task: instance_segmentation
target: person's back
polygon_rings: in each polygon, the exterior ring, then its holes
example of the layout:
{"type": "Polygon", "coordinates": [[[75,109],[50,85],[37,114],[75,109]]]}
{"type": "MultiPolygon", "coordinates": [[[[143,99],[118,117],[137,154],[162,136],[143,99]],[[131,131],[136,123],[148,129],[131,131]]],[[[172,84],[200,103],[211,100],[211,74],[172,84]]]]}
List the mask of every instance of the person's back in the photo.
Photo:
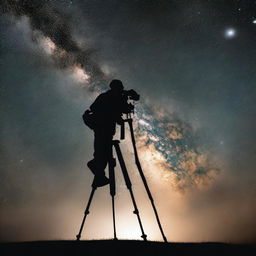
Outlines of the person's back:
{"type": "Polygon", "coordinates": [[[115,131],[115,125],[121,121],[121,117],[123,112],[123,110],[127,103],[123,97],[122,96],[123,87],[120,85],[116,86],[118,87],[111,88],[111,90],[109,90],[99,95],[94,102],[90,107],[90,109],[93,113],[95,118],[95,128],[94,130],[102,129],[107,131],[111,130],[112,131],[112,135],[114,135],[115,131]]]}
{"type": "Polygon", "coordinates": [[[110,90],[99,95],[94,102],[90,107],[95,119],[94,129],[94,159],[88,162],[87,166],[89,167],[95,176],[95,182],[97,186],[102,186],[107,185],[109,181],[104,172],[108,161],[111,155],[112,149],[112,142],[113,136],[115,132],[116,123],[120,123],[122,119],[122,113],[124,108],[127,103],[123,97],[123,83],[119,80],[113,80],[110,84],[110,90]]]}

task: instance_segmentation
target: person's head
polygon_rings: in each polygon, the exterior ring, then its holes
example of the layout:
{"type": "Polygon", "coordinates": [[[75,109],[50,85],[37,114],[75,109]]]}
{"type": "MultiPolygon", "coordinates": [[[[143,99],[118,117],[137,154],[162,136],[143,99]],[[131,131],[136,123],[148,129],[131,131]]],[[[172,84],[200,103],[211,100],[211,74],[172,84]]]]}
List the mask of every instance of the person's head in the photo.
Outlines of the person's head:
{"type": "Polygon", "coordinates": [[[109,85],[109,86],[114,93],[120,94],[122,93],[124,88],[123,83],[119,80],[115,79],[111,81],[109,85]]]}

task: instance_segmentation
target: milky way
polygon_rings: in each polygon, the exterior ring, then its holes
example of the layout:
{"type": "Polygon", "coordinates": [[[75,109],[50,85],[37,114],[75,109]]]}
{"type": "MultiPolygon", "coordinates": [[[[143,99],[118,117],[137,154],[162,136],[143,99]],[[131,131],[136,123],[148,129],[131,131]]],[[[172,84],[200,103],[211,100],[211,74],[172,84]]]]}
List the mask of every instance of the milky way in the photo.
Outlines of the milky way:
{"type": "Polygon", "coordinates": [[[200,185],[200,184],[209,182],[219,171],[217,167],[210,160],[201,149],[197,142],[196,136],[196,132],[192,127],[192,126],[182,120],[177,116],[163,109],[159,111],[160,110],[153,109],[144,104],[137,111],[136,119],[139,124],[137,128],[137,133],[138,139],[149,151],[150,145],[164,158],[160,158],[159,162],[161,167],[176,174],[175,183],[177,189],[184,191],[187,187],[200,185]]]}
{"type": "MultiPolygon", "coordinates": [[[[145,150],[151,151],[152,159],[157,154],[161,156],[157,163],[164,169],[175,174],[174,185],[178,190],[183,191],[189,187],[204,184],[208,184],[216,175],[219,171],[217,167],[212,162],[206,152],[203,152],[197,142],[197,135],[192,126],[182,120],[177,116],[164,110],[156,109],[144,102],[141,104],[137,105],[135,118],[139,125],[135,130],[137,138],[141,147],[143,146],[145,150]]],[[[3,7],[4,13],[10,13],[18,18],[25,16],[29,17],[30,23],[35,41],[43,46],[53,60],[57,68],[66,69],[70,69],[79,83],[84,84],[84,88],[93,92],[102,92],[102,85],[107,83],[111,78],[111,74],[106,75],[98,64],[95,63],[90,53],[93,50],[89,48],[85,49],[79,47],[78,43],[74,40],[65,16],[60,13],[47,3],[35,1],[24,1],[4,1],[3,7]]]]}

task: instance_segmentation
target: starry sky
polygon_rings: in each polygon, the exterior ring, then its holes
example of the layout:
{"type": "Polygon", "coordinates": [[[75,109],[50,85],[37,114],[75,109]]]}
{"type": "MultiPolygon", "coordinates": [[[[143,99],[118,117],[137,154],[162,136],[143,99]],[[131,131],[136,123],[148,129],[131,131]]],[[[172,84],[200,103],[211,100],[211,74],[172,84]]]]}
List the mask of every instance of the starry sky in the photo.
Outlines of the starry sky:
{"type": "MultiPolygon", "coordinates": [[[[93,132],[83,124],[81,116],[98,94],[108,89],[109,82],[114,78],[122,79],[126,89],[135,89],[141,96],[141,100],[135,104],[134,126],[141,163],[153,194],[168,241],[187,241],[255,242],[256,186],[255,164],[256,146],[255,142],[256,84],[255,66],[256,62],[256,0],[169,0],[141,0],[107,1],[91,0],[21,1],[3,0],[1,5],[0,32],[0,69],[0,112],[1,118],[0,135],[1,149],[0,168],[0,241],[11,241],[63,239],[74,239],[78,231],[93,177],[85,164],[92,158],[93,132]]],[[[131,177],[144,228],[149,240],[162,240],[158,229],[142,183],[134,165],[132,146],[128,134],[121,145],[131,177]]],[[[97,191],[82,239],[112,238],[110,198],[108,188],[104,187],[97,191]]],[[[124,239],[139,239],[141,234],[136,219],[132,213],[132,205],[120,172],[117,167],[117,236],[124,239]]]]}

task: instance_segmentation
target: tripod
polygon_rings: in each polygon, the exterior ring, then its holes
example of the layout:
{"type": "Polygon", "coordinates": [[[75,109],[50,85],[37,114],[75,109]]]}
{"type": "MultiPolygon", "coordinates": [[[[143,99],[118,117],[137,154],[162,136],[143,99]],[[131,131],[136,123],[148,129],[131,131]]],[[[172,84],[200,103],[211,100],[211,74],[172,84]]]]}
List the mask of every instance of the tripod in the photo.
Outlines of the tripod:
{"type": "MultiPolygon", "coordinates": [[[[116,232],[115,209],[115,197],[116,193],[115,178],[115,174],[114,169],[116,165],[116,161],[113,155],[113,148],[115,149],[116,153],[122,172],[125,182],[127,189],[129,190],[134,209],[133,213],[136,214],[142,235],[141,236],[145,242],[147,239],[147,235],[145,234],[139,212],[133,192],[132,188],[132,184],[123,158],[121,150],[119,145],[120,141],[116,140],[112,140],[112,150],[110,159],[108,161],[109,172],[110,188],[110,193],[112,200],[112,214],[113,222],[114,240],[117,240],[116,232]]],[[[137,167],[145,188],[150,201],[153,208],[158,225],[163,238],[164,242],[168,242],[164,234],[153,198],[149,188],[145,177],[141,167],[137,151],[134,133],[132,121],[132,118],[128,118],[123,121],[128,123],[130,130],[131,137],[135,158],[135,163],[137,167]]],[[[90,213],[89,210],[94,194],[97,188],[93,183],[92,185],[92,189],[84,214],[80,228],[79,232],[76,236],[78,242],[80,239],[81,235],[87,215],[90,213]]],[[[124,139],[124,124],[121,128],[121,139],[124,139]]]]}

